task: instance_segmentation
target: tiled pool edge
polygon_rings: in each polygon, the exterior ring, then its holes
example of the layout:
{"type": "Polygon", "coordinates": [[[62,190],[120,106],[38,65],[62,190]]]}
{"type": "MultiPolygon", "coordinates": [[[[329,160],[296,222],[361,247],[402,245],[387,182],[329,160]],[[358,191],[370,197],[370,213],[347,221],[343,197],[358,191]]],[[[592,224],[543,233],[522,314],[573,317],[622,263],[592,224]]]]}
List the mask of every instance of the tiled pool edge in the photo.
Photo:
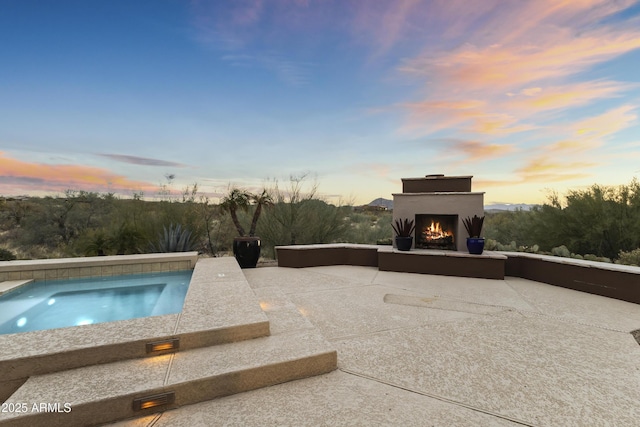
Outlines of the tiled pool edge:
{"type": "Polygon", "coordinates": [[[198,252],[187,252],[183,253],[126,255],[37,260],[0,261],[0,281],[25,280],[43,280],[66,279],[116,275],[159,272],[193,269],[198,259],[198,252]]]}
{"type": "MultiPolygon", "coordinates": [[[[4,373],[0,384],[0,401],[7,399],[26,377],[85,366],[135,358],[146,357],[145,345],[148,341],[177,337],[181,339],[179,349],[183,350],[265,336],[269,335],[269,322],[258,305],[246,304],[245,297],[254,295],[234,258],[226,260],[216,259],[214,263],[202,258],[196,265],[197,253],[189,253],[181,255],[152,256],[150,264],[164,264],[171,269],[175,262],[192,262],[195,267],[189,290],[185,299],[182,313],[44,331],[37,331],[20,334],[0,335],[0,371],[4,373]],[[219,286],[211,286],[214,282],[219,286]]],[[[106,258],[109,265],[125,265],[146,260],[145,256],[128,256],[132,258],[97,257],[99,261],[106,258]]],[[[82,261],[75,259],[46,264],[54,269],[65,268],[82,261]]],[[[78,268],[95,267],[95,265],[79,265],[78,268]]]]}

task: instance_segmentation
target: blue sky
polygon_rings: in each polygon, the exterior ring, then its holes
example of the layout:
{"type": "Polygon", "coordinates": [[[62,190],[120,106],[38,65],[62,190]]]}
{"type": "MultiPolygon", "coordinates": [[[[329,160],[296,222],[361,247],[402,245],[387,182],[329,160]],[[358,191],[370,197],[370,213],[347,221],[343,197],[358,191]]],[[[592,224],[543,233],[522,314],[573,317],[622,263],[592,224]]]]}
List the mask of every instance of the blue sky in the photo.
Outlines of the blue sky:
{"type": "Polygon", "coordinates": [[[1,0],[0,13],[0,195],[59,194],[68,189],[155,196],[169,173],[176,176],[169,187],[176,192],[193,183],[214,198],[232,184],[256,190],[273,180],[286,181],[290,175],[308,174],[319,183],[319,191],[330,201],[363,203],[401,191],[400,178],[436,173],[474,176],[474,191],[486,191],[485,203],[538,203],[544,201],[549,188],[561,193],[596,183],[610,185],[624,184],[640,174],[640,6],[636,0],[603,0],[369,1],[349,0],[127,1],[1,0]]]}

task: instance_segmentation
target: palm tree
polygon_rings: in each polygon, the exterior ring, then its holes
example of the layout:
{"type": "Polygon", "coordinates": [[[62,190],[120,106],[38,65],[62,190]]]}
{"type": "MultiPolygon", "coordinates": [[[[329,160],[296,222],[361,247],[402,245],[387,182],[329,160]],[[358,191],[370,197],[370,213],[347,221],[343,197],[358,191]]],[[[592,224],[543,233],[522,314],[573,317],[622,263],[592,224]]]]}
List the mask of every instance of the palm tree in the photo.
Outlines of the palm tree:
{"type": "Polygon", "coordinates": [[[252,195],[253,202],[256,204],[256,209],[253,216],[249,234],[249,236],[254,236],[256,231],[257,223],[262,211],[263,206],[266,207],[273,206],[274,202],[272,196],[268,193],[266,189],[264,189],[260,195],[252,195]]]}
{"type": "Polygon", "coordinates": [[[250,193],[244,190],[236,188],[233,188],[228,195],[223,198],[220,204],[222,208],[230,213],[233,222],[240,236],[245,236],[245,231],[239,221],[237,214],[238,209],[245,211],[247,211],[254,196],[250,193]]]}
{"type": "Polygon", "coordinates": [[[221,200],[220,206],[224,209],[229,212],[240,236],[235,238],[233,244],[233,253],[241,268],[255,268],[257,264],[260,254],[260,238],[254,235],[258,220],[264,206],[268,206],[273,204],[273,200],[270,194],[264,189],[260,195],[255,195],[242,189],[233,188],[226,197],[221,200]],[[244,230],[238,219],[237,214],[238,208],[247,211],[251,204],[256,204],[256,208],[251,223],[249,236],[245,236],[244,230]]]}

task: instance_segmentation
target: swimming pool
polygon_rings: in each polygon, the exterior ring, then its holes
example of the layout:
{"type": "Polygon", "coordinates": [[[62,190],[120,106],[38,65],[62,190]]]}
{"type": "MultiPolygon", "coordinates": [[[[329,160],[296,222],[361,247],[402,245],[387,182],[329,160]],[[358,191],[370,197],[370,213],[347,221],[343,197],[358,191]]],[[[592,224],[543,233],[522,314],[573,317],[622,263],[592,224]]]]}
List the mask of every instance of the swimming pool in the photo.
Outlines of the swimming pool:
{"type": "Polygon", "coordinates": [[[8,334],[99,323],[176,313],[181,312],[193,270],[182,271],[62,280],[37,281],[21,287],[0,296],[0,334],[8,334]]]}

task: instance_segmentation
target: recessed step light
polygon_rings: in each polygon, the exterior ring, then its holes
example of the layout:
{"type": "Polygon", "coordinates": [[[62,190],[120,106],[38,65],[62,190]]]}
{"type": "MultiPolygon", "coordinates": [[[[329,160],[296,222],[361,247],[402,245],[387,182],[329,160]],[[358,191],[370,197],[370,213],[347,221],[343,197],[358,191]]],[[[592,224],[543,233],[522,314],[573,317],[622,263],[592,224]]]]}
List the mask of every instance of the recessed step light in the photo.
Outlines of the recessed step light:
{"type": "Polygon", "coordinates": [[[170,339],[162,340],[146,343],[146,350],[147,354],[157,354],[175,351],[179,350],[179,338],[172,338],[170,339]]]}
{"type": "Polygon", "coordinates": [[[139,411],[147,409],[154,408],[171,404],[175,402],[175,392],[171,391],[163,393],[142,397],[133,400],[133,411],[139,411]]]}

